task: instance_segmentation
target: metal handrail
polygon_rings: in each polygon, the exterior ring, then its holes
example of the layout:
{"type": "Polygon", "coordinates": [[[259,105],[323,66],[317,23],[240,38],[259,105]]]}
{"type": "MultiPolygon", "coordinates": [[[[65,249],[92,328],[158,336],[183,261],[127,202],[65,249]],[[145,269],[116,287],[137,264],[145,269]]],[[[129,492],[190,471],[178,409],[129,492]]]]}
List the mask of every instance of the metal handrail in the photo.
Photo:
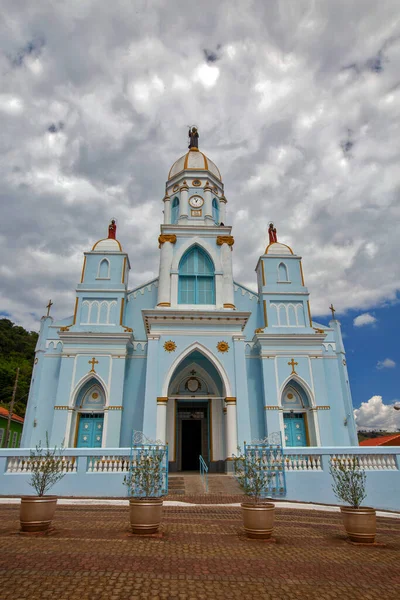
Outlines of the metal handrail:
{"type": "Polygon", "coordinates": [[[201,476],[203,480],[203,484],[205,488],[205,491],[208,492],[208,467],[205,462],[202,456],[200,454],[199,458],[200,466],[200,476],[201,476]]]}

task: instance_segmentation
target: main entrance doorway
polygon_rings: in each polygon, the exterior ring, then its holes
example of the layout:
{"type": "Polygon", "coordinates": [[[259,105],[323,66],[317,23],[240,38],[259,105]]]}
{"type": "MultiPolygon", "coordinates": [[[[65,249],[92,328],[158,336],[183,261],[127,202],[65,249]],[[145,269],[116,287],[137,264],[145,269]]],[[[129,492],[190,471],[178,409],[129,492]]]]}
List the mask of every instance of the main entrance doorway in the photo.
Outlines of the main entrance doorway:
{"type": "Polygon", "coordinates": [[[208,464],[210,454],[209,447],[209,405],[208,401],[177,401],[177,428],[176,426],[177,437],[176,441],[177,447],[177,466],[179,471],[199,470],[199,456],[201,455],[208,464]]]}

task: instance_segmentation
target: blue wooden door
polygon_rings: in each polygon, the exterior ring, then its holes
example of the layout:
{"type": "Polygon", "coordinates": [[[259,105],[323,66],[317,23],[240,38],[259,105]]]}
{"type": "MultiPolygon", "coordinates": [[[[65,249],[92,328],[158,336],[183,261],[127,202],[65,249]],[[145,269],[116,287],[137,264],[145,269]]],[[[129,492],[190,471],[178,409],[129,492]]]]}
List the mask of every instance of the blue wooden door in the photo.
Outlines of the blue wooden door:
{"type": "Polygon", "coordinates": [[[289,447],[302,447],[307,446],[307,442],[304,417],[304,414],[300,413],[291,413],[289,414],[284,414],[284,426],[286,446],[289,447]]]}
{"type": "Polygon", "coordinates": [[[103,423],[103,415],[89,415],[81,414],[80,419],[78,433],[77,447],[88,448],[96,448],[101,447],[102,443],[103,423]]]}

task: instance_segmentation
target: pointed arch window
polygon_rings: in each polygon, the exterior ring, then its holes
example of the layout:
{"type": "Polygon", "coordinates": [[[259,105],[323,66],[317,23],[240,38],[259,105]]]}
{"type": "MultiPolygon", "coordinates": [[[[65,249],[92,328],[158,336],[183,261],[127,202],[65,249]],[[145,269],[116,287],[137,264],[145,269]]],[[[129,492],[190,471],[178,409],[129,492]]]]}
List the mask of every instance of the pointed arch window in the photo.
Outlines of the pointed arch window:
{"type": "Polygon", "coordinates": [[[179,199],[176,197],[175,197],[172,203],[171,216],[171,224],[175,224],[178,222],[179,212],[179,199]]]}
{"type": "Polygon", "coordinates": [[[288,282],[289,280],[288,275],[288,271],[287,267],[285,263],[281,262],[278,266],[278,282],[288,282]]]}
{"type": "Polygon", "coordinates": [[[178,303],[181,304],[215,304],[215,286],[214,265],[207,253],[198,246],[194,246],[185,253],[180,262],[179,269],[178,303]]]}
{"type": "Polygon", "coordinates": [[[219,223],[219,207],[218,202],[216,198],[214,198],[212,202],[212,214],[214,222],[218,225],[219,223]]]}
{"type": "Polygon", "coordinates": [[[110,277],[110,264],[108,259],[107,258],[103,258],[99,263],[97,279],[109,279],[110,277]]]}

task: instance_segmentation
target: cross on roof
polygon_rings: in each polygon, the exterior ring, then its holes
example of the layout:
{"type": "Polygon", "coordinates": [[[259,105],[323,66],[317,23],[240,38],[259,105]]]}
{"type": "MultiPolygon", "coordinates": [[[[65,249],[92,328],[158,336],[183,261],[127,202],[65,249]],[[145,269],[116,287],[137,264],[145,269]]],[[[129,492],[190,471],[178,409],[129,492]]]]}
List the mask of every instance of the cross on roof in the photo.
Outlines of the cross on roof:
{"type": "Polygon", "coordinates": [[[50,298],[48,305],[46,306],[47,310],[47,316],[46,314],[47,318],[49,316],[51,307],[53,304],[50,298]]]}
{"type": "Polygon", "coordinates": [[[334,313],[337,311],[334,308],[333,304],[331,303],[330,307],[328,308],[331,310],[332,314],[332,319],[334,319],[335,318],[334,313]]]}
{"type": "Polygon", "coordinates": [[[292,373],[290,374],[297,374],[295,370],[295,365],[298,365],[298,363],[294,361],[293,357],[288,363],[288,365],[292,367],[292,373]]]}

